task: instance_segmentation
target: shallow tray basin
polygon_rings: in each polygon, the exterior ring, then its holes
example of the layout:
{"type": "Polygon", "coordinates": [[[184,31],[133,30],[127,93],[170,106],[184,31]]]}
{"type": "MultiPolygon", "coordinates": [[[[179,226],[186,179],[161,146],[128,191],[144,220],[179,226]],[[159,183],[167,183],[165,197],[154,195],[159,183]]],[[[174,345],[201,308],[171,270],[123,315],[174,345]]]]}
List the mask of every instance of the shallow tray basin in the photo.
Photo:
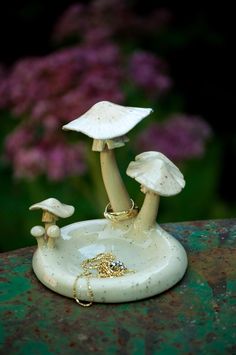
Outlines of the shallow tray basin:
{"type": "MultiPolygon", "coordinates": [[[[158,225],[150,231],[142,233],[135,231],[132,222],[121,225],[113,224],[105,219],[100,219],[74,223],[61,229],[61,235],[53,249],[42,247],[37,249],[33,258],[33,269],[39,280],[50,289],[64,296],[73,298],[73,285],[77,276],[83,272],[81,265],[83,260],[94,257],[99,253],[110,252],[128,268],[131,272],[123,276],[118,277],[100,278],[95,274],[89,279],[95,302],[111,303],[133,301],[149,297],[161,293],[176,284],[184,275],[187,265],[187,258],[185,250],[179,242],[158,225]]],[[[76,284],[77,297],[84,301],[89,301],[90,297],[88,293],[88,280],[84,276],[79,278],[76,284]]]]}

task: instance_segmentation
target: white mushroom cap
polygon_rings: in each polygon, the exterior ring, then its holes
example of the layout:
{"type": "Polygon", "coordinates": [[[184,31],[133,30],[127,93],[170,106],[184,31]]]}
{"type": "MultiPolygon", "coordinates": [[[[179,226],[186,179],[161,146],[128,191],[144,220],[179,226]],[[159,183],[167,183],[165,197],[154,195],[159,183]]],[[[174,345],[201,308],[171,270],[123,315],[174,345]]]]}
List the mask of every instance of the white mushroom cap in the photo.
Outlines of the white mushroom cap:
{"type": "Polygon", "coordinates": [[[47,235],[51,238],[56,238],[60,237],[60,229],[57,225],[53,225],[49,227],[47,231],[47,235]]]}
{"type": "Polygon", "coordinates": [[[74,207],[70,205],[67,205],[62,203],[58,200],[54,198],[49,198],[33,205],[28,209],[32,210],[41,209],[45,211],[47,211],[58,217],[65,218],[70,217],[74,212],[74,207]]]}
{"type": "Polygon", "coordinates": [[[101,101],[92,106],[88,111],[78,118],[63,126],[63,130],[71,130],[81,132],[94,139],[111,139],[122,136],[126,134],[138,123],[144,118],[152,112],[151,108],[126,107],[107,101],[101,101]]]}
{"type": "Polygon", "coordinates": [[[30,231],[31,235],[35,237],[36,238],[42,237],[45,233],[45,228],[41,226],[36,226],[32,227],[30,231]]]}
{"type": "Polygon", "coordinates": [[[184,188],[185,184],[184,176],[180,171],[166,156],[159,152],[150,151],[142,153],[135,157],[135,161],[131,162],[128,167],[126,173],[137,181],[143,186],[152,191],[162,196],[169,196],[177,194],[184,188]]]}

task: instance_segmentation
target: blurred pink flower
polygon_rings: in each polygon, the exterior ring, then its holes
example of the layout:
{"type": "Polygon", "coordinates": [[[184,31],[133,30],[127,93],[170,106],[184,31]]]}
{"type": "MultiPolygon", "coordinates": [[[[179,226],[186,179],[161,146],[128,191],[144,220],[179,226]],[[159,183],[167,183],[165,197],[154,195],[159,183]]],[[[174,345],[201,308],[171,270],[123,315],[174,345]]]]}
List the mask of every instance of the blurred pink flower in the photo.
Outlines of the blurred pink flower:
{"type": "Polygon", "coordinates": [[[87,20],[85,16],[85,5],[79,4],[73,4],[65,11],[59,19],[56,25],[55,26],[53,33],[53,38],[57,41],[73,36],[80,33],[86,24],[87,20]]]}
{"type": "Polygon", "coordinates": [[[15,177],[19,178],[32,179],[39,175],[46,174],[49,180],[61,180],[69,176],[80,175],[86,171],[86,166],[84,156],[84,146],[82,143],[68,144],[60,131],[55,131],[54,128],[53,117],[49,117],[48,124],[53,126],[51,127],[47,127],[44,134],[39,134],[33,122],[19,126],[7,136],[5,142],[5,152],[4,159],[10,163],[13,167],[15,177]]]}
{"type": "Polygon", "coordinates": [[[45,168],[46,161],[46,157],[42,150],[37,147],[25,148],[21,148],[17,150],[14,156],[13,162],[14,172],[15,177],[20,178],[32,179],[41,174],[42,174],[45,168]]]}
{"type": "Polygon", "coordinates": [[[112,31],[107,27],[100,25],[102,26],[96,27],[92,27],[87,30],[84,36],[84,40],[86,44],[93,46],[95,46],[100,45],[109,40],[110,37],[112,37],[112,31]]]}
{"type": "Polygon", "coordinates": [[[78,39],[82,37],[85,42],[99,42],[103,38],[110,38],[113,36],[120,36],[123,43],[128,37],[130,40],[133,35],[145,36],[156,36],[157,33],[170,22],[171,16],[170,12],[166,8],[161,8],[154,10],[149,14],[138,14],[126,0],[95,0],[87,4],[73,4],[65,11],[59,19],[53,31],[53,37],[56,42],[63,41],[67,39],[78,39]]]}
{"type": "Polygon", "coordinates": [[[85,163],[83,158],[84,154],[84,150],[82,144],[70,145],[64,145],[60,143],[56,145],[51,147],[50,150],[46,151],[45,154],[47,158],[46,168],[47,174],[50,180],[59,181],[68,176],[80,175],[85,172],[86,168],[85,163]]]}
{"type": "Polygon", "coordinates": [[[75,4],[70,6],[63,14],[55,26],[53,33],[53,39],[56,41],[62,41],[66,39],[75,38],[77,39],[82,37],[85,41],[92,42],[101,36],[107,38],[117,32],[117,29],[126,17],[126,13],[129,11],[124,1],[120,0],[96,0],[87,5],[75,4]]]}
{"type": "Polygon", "coordinates": [[[73,118],[74,111],[78,117],[84,109],[88,109],[85,104],[88,100],[89,104],[94,94],[94,104],[96,101],[96,93],[99,92],[99,97],[107,100],[112,99],[119,102],[123,99],[120,83],[123,76],[120,64],[120,55],[118,47],[111,43],[105,43],[99,47],[82,46],[70,48],[62,50],[41,58],[32,58],[24,59],[16,63],[9,75],[0,83],[0,91],[5,97],[2,103],[2,107],[7,106],[15,116],[27,115],[36,120],[45,120],[49,117],[57,118],[58,126],[67,120],[73,118]],[[71,99],[78,92],[81,94],[77,98],[71,99]],[[79,101],[82,95],[83,102],[79,101]],[[67,103],[66,108],[65,105],[65,100],[67,103]]]}
{"type": "Polygon", "coordinates": [[[211,129],[207,123],[201,118],[197,116],[187,116],[182,114],[178,115],[171,116],[171,117],[163,123],[153,123],[139,136],[137,145],[138,149],[151,151],[152,150],[162,152],[170,158],[176,161],[180,161],[192,158],[199,158],[204,154],[206,140],[211,136],[211,129]]]}
{"type": "Polygon", "coordinates": [[[14,156],[22,147],[23,149],[30,145],[33,141],[34,136],[34,132],[31,128],[24,125],[20,126],[22,127],[18,127],[6,137],[5,144],[5,152],[9,158],[9,159],[14,160],[14,156]]]}
{"type": "Polygon", "coordinates": [[[49,180],[59,181],[69,176],[80,175],[84,173],[86,169],[86,166],[84,158],[84,147],[82,143],[72,144],[68,144],[59,136],[44,136],[43,138],[37,140],[27,129],[19,129],[7,136],[6,143],[6,155],[5,159],[11,163],[13,167],[15,177],[19,178],[32,179],[39,175],[46,174],[49,180]]]}
{"type": "MultiPolygon", "coordinates": [[[[167,91],[171,82],[167,74],[163,63],[156,55],[143,52],[127,53],[119,43],[119,37],[123,41],[135,32],[146,33],[146,18],[136,14],[125,1],[115,0],[95,0],[86,5],[76,4],[69,8],[56,25],[54,36],[55,40],[64,40],[71,36],[77,37],[75,46],[62,49],[42,57],[26,58],[20,60],[7,72],[0,66],[0,109],[8,109],[15,117],[19,118],[18,127],[7,136],[5,143],[5,156],[12,165],[16,176],[23,178],[32,178],[45,173],[50,180],[59,180],[74,174],[82,174],[85,170],[83,143],[71,145],[67,143],[60,127],[67,122],[79,116],[98,101],[107,100],[117,103],[123,103],[125,99],[123,88],[132,80],[136,86],[142,87],[144,95],[152,98],[167,91]]],[[[168,17],[168,13],[162,12],[149,14],[149,31],[154,26],[162,26],[168,17]]]]}
{"type": "Polygon", "coordinates": [[[164,62],[156,56],[154,54],[142,51],[136,52],[131,56],[129,67],[131,79],[139,86],[148,92],[150,96],[154,98],[164,93],[169,90],[172,84],[170,77],[166,74],[166,70],[164,62]]]}

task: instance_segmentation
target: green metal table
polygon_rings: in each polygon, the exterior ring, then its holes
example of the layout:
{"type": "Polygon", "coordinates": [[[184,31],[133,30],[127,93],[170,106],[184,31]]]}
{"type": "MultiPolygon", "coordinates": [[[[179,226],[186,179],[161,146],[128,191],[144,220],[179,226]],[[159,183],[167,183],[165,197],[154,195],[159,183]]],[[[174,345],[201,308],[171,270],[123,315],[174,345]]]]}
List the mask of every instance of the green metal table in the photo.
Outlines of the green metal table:
{"type": "Polygon", "coordinates": [[[160,295],[144,300],[131,303],[119,304],[95,304],[88,308],[79,307],[72,299],[68,299],[54,293],[42,285],[36,278],[31,267],[31,261],[34,248],[31,247],[1,254],[0,259],[1,276],[0,303],[1,310],[0,333],[0,354],[38,355],[59,354],[87,354],[91,353],[104,354],[172,354],[236,354],[236,219],[225,220],[188,222],[162,225],[165,229],[179,239],[186,249],[189,257],[189,266],[186,275],[174,288],[160,295]]]}

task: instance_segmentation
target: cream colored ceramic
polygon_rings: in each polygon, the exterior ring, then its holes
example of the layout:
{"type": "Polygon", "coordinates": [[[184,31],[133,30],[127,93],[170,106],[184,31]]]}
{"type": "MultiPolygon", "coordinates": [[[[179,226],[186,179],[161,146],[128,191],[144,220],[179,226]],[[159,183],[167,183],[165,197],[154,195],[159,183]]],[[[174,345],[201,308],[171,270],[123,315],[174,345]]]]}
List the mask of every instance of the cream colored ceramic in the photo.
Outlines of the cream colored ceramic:
{"type": "Polygon", "coordinates": [[[71,130],[81,132],[94,139],[101,140],[105,140],[124,136],[143,119],[147,116],[152,112],[152,108],[128,107],[120,105],[107,101],[101,101],[92,106],[89,110],[78,118],[74,120],[63,126],[63,130],[71,130]]]}
{"type": "MultiPolygon", "coordinates": [[[[51,198],[30,206],[30,210],[43,209],[42,221],[45,227],[37,226],[31,229],[31,234],[37,239],[38,247],[33,258],[33,269],[41,282],[54,291],[68,297],[73,297],[76,301],[115,302],[122,302],[138,300],[155,295],[168,289],[177,283],[184,275],[187,265],[187,257],[185,251],[179,242],[156,224],[160,196],[170,196],[179,193],[185,184],[184,177],[177,167],[166,157],[160,152],[146,152],[138,155],[135,161],[131,162],[126,173],[141,184],[141,190],[145,195],[144,201],[139,212],[135,202],[130,197],[119,172],[114,153],[114,149],[124,146],[128,139],[126,135],[133,127],[152,112],[151,108],[126,107],[105,101],[96,104],[80,117],[65,125],[63,129],[81,132],[94,139],[92,150],[100,152],[101,173],[109,201],[104,213],[105,219],[85,221],[72,224],[61,229],[55,224],[58,217],[66,218],[73,214],[74,210],[73,206],[61,204],[57,199],[51,198]],[[115,264],[125,266],[130,272],[123,275],[119,266],[117,274],[104,272],[105,278],[101,278],[93,271],[91,276],[91,269],[87,270],[87,277],[82,264],[84,260],[88,266],[88,259],[95,258],[101,253],[109,253],[122,263],[115,264]]],[[[112,265],[109,260],[108,270],[110,272],[112,265]]]]}
{"type": "Polygon", "coordinates": [[[74,214],[74,207],[70,205],[63,204],[58,200],[54,198],[49,198],[39,202],[29,207],[30,210],[43,210],[42,217],[42,221],[45,225],[45,229],[41,226],[36,226],[31,229],[31,235],[37,239],[38,245],[42,246],[47,244],[48,248],[53,248],[55,243],[55,238],[58,238],[60,235],[60,228],[56,225],[56,221],[60,218],[67,218],[74,214]]]}
{"type": "Polygon", "coordinates": [[[120,211],[129,209],[131,207],[129,195],[120,175],[116,162],[114,153],[114,149],[124,146],[128,139],[125,135],[142,120],[152,112],[152,109],[148,108],[132,107],[121,106],[108,101],[101,101],[92,106],[88,111],[78,118],[63,126],[63,130],[70,130],[78,132],[81,132],[94,139],[92,150],[100,152],[101,169],[103,180],[113,211],[120,211]]]}
{"type": "Polygon", "coordinates": [[[172,196],[177,194],[185,187],[185,181],[183,175],[175,164],[168,159],[164,154],[154,151],[149,151],[140,154],[135,157],[135,161],[130,162],[126,172],[127,174],[141,184],[141,191],[146,195],[141,209],[138,216],[135,221],[136,229],[142,231],[148,230],[155,225],[160,201],[160,196],[172,196]]]}
{"type": "MultiPolygon", "coordinates": [[[[94,296],[94,301],[103,303],[134,301],[155,295],[168,289],[177,283],[184,275],[187,265],[187,257],[185,251],[180,243],[158,225],[153,229],[142,234],[134,229],[133,220],[119,225],[114,224],[104,219],[74,223],[61,229],[61,236],[56,240],[54,249],[50,249],[46,246],[38,248],[33,257],[33,269],[40,281],[51,290],[68,297],[73,297],[73,283],[78,274],[82,273],[81,263],[85,259],[95,257],[98,253],[111,252],[133,272],[124,276],[111,278],[100,278],[94,277],[89,280],[94,296]]],[[[82,300],[89,300],[87,293],[88,287],[86,277],[78,279],[77,288],[77,293],[82,300]]]]}

